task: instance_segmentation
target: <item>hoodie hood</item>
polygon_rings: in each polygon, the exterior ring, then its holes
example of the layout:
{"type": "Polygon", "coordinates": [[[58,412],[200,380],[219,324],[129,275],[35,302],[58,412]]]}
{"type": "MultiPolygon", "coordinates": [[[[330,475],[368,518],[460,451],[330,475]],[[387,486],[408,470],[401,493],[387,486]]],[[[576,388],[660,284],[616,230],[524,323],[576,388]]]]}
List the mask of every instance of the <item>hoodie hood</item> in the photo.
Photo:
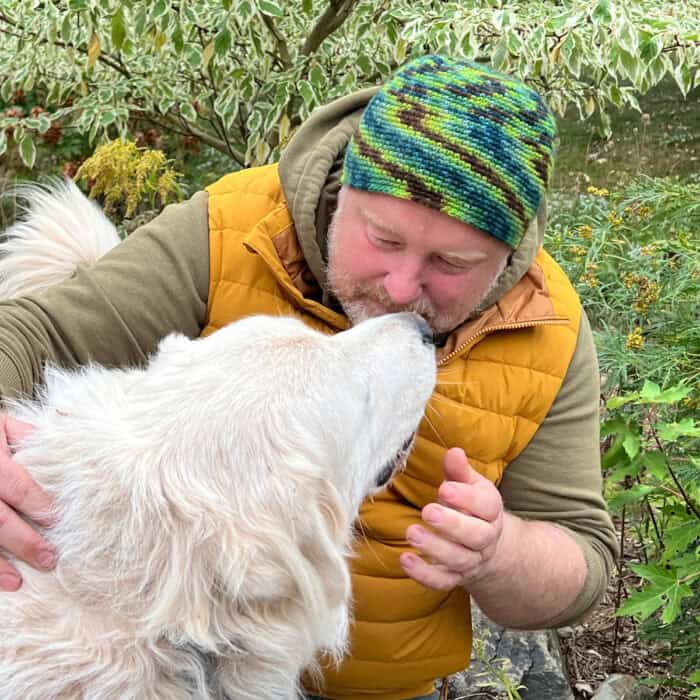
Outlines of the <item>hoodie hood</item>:
{"type": "MultiPolygon", "coordinates": [[[[306,261],[325,293],[329,292],[325,272],[327,256],[327,230],[335,210],[346,146],[358,126],[362,114],[369,100],[381,88],[373,86],[344,97],[316,110],[299,128],[282,154],[279,165],[280,180],[306,261]]],[[[544,197],[536,214],[519,245],[510,256],[508,263],[491,291],[474,313],[474,317],[493,304],[511,289],[526,274],[543,242],[547,213],[546,201],[544,197]]]]}

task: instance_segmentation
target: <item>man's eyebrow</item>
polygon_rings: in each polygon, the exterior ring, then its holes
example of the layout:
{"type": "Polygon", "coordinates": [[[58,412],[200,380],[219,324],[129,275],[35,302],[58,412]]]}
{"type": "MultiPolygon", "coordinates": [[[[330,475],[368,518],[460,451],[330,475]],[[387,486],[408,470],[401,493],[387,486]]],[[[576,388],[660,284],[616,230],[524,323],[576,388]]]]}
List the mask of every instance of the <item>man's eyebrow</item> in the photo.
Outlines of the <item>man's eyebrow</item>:
{"type": "MultiPolygon", "coordinates": [[[[466,250],[447,250],[440,252],[440,255],[446,258],[455,259],[465,263],[474,264],[483,262],[488,258],[488,254],[482,251],[466,250]]],[[[361,211],[362,215],[374,226],[380,230],[400,237],[402,233],[391,226],[391,224],[382,219],[372,212],[370,212],[363,208],[361,211]]]]}
{"type": "Polygon", "coordinates": [[[396,230],[392,225],[373,213],[361,207],[361,215],[375,227],[387,232],[400,236],[401,232],[396,230]]]}
{"type": "Polygon", "coordinates": [[[452,259],[471,264],[475,264],[483,262],[488,259],[488,254],[482,251],[474,251],[458,250],[456,251],[444,251],[440,253],[441,257],[452,260],[452,259]]]}

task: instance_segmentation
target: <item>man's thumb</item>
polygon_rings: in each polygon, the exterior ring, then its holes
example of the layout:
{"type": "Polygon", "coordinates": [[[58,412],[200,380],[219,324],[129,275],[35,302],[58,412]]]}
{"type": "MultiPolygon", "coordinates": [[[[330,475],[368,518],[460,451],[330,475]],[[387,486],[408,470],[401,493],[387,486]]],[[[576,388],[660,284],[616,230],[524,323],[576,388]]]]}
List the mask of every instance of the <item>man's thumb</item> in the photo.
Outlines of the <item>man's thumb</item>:
{"type": "Polygon", "coordinates": [[[450,448],[446,453],[444,459],[444,466],[445,480],[469,484],[475,483],[479,480],[480,476],[471,466],[464,452],[461,448],[450,448]]]}

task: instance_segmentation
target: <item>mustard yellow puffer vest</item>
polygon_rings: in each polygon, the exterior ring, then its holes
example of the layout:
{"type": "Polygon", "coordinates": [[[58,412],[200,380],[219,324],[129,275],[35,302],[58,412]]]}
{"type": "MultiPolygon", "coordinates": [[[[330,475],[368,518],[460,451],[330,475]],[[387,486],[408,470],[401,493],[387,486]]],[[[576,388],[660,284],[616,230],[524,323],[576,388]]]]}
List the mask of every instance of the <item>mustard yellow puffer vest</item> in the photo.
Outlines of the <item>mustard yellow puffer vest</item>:
{"type": "MultiPolygon", "coordinates": [[[[408,524],[419,521],[421,508],[434,499],[442,477],[442,457],[447,447],[461,446],[475,468],[497,484],[506,465],[521,453],[545,417],[556,396],[574,351],[581,310],[575,293],[561,269],[541,250],[527,275],[493,307],[460,329],[438,353],[438,383],[426,419],[422,423],[406,469],[381,496],[361,507],[360,520],[366,540],[358,542],[352,565],[355,606],[350,655],[337,670],[327,668],[322,696],[352,700],[401,700],[429,693],[434,680],[467,667],[470,658],[471,636],[469,597],[462,589],[446,592],[429,590],[406,577],[399,564],[399,554],[408,548],[404,534],[408,524]]],[[[208,188],[211,268],[206,334],[242,316],[258,313],[296,316],[317,329],[336,331],[346,329],[348,320],[309,297],[308,272],[280,184],[276,165],[231,174],[208,188]]]]}

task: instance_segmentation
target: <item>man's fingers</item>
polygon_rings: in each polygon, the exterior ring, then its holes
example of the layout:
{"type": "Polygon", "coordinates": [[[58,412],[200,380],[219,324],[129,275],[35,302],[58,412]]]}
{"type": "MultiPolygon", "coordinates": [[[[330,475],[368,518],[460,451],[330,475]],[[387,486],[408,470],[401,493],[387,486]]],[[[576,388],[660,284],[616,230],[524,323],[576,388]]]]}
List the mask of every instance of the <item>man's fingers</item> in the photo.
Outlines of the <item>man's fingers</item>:
{"type": "Polygon", "coordinates": [[[0,546],[35,568],[48,570],[54,567],[56,556],[55,550],[26,522],[11,508],[7,504],[0,502],[0,546]]]}
{"type": "Polygon", "coordinates": [[[15,591],[21,586],[22,581],[18,572],[4,559],[0,556],[0,591],[10,592],[15,591]]]}
{"type": "Polygon", "coordinates": [[[405,572],[412,578],[423,585],[430,588],[438,590],[451,590],[460,584],[462,579],[461,574],[448,570],[444,566],[427,563],[414,553],[408,552],[403,552],[400,557],[400,563],[405,572]]]}
{"type": "Polygon", "coordinates": [[[20,421],[6,415],[4,416],[0,416],[0,418],[4,418],[4,430],[7,443],[11,450],[13,445],[15,445],[27,437],[34,430],[34,426],[28,423],[20,421]]]}
{"type": "Polygon", "coordinates": [[[23,467],[15,462],[7,455],[0,454],[0,502],[4,502],[17,511],[38,522],[48,527],[51,523],[51,514],[53,502],[49,495],[44,492],[23,467]]]}
{"type": "Polygon", "coordinates": [[[424,507],[422,511],[422,519],[435,530],[438,535],[454,542],[473,551],[482,551],[490,546],[500,530],[496,523],[477,517],[467,515],[455,509],[432,503],[424,507]]]}
{"type": "Polygon", "coordinates": [[[481,551],[469,549],[461,544],[434,533],[430,532],[419,526],[411,525],[407,531],[407,538],[409,543],[416,548],[434,564],[440,564],[453,572],[457,572],[463,577],[468,574],[481,563],[483,558],[481,551]]]}

